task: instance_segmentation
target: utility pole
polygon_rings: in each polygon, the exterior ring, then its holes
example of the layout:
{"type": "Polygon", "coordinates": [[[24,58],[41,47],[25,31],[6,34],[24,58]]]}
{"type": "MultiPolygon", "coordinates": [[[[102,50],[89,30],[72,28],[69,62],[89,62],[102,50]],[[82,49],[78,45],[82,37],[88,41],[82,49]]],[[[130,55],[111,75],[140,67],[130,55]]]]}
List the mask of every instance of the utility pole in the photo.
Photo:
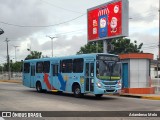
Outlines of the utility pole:
{"type": "Polygon", "coordinates": [[[45,36],[48,37],[51,39],[51,44],[52,54],[52,58],[53,56],[53,39],[58,37],[45,36]]]}
{"type": "Polygon", "coordinates": [[[16,48],[21,46],[12,46],[15,47],[15,63],[17,61],[16,56],[16,48]]]}
{"type": "MultiPolygon", "coordinates": [[[[159,46],[158,44],[159,52],[158,51],[159,54],[159,62],[160,60],[160,28],[159,31],[159,46]]],[[[159,11],[158,9],[159,15],[159,29],[160,27],[160,0],[159,3],[159,11]]]]}
{"type": "MultiPolygon", "coordinates": [[[[157,64],[157,78],[159,78],[158,71],[160,58],[160,28],[159,31],[159,42],[158,49],[159,47],[158,51],[157,64]]],[[[159,3],[159,11],[158,9],[159,15],[159,29],[160,27],[160,0],[159,3]]]]}
{"type": "Polygon", "coordinates": [[[5,41],[7,45],[7,64],[8,74],[8,78],[10,81],[10,63],[9,56],[8,47],[8,43],[10,40],[9,41],[7,37],[5,41]]]}

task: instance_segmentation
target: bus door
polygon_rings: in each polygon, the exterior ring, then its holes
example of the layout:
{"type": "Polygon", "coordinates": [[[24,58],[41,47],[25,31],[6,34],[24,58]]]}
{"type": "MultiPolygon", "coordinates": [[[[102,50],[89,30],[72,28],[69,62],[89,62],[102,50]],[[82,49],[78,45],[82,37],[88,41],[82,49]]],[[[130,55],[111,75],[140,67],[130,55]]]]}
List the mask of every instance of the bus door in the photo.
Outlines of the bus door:
{"type": "MultiPolygon", "coordinates": [[[[54,63],[53,65],[52,63],[52,87],[55,86],[57,86],[59,87],[57,88],[61,88],[58,86],[60,84],[57,85],[58,78],[59,64],[58,63],[54,63]]],[[[53,89],[55,88],[53,88],[51,88],[53,89]]]]}
{"type": "Polygon", "coordinates": [[[85,72],[85,91],[88,92],[93,92],[94,90],[94,62],[89,62],[85,63],[85,69],[86,67],[85,72]]]}
{"type": "Polygon", "coordinates": [[[30,81],[30,86],[31,88],[35,87],[35,65],[31,65],[30,68],[31,66],[31,70],[30,81]]]}

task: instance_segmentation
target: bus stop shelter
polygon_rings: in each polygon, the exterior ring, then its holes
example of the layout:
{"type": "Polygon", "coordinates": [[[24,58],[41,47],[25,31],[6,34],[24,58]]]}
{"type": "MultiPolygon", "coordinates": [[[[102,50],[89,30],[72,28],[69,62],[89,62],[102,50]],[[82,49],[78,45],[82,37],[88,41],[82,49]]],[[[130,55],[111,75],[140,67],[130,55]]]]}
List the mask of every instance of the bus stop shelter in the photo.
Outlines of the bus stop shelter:
{"type": "Polygon", "coordinates": [[[153,59],[153,54],[147,53],[132,53],[128,54],[123,54],[119,55],[120,58],[122,62],[122,90],[124,93],[137,94],[154,94],[154,88],[151,87],[150,67],[151,60],[153,59]]]}

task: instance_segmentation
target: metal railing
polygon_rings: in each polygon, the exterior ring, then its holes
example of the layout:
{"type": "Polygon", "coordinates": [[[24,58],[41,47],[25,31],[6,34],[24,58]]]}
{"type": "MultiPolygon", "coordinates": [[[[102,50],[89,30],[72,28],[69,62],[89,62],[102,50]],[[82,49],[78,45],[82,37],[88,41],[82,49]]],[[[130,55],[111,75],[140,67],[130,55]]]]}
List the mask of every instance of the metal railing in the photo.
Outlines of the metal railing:
{"type": "Polygon", "coordinates": [[[160,93],[160,78],[152,78],[151,83],[151,87],[154,87],[155,88],[155,92],[158,93],[160,93]]]}

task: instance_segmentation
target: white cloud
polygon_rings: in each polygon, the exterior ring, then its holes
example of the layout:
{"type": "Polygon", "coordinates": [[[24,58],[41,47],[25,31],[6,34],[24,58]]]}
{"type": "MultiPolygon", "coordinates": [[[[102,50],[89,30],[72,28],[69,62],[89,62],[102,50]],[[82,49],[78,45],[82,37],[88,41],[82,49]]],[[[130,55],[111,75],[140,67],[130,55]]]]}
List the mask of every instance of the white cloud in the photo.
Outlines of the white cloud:
{"type": "Polygon", "coordinates": [[[147,34],[143,33],[137,33],[139,32],[135,33],[134,33],[130,35],[130,37],[133,43],[134,40],[136,40],[138,44],[143,43],[143,44],[142,48],[143,52],[147,53],[151,53],[154,54],[154,58],[157,58],[158,52],[158,35],[147,34]]]}
{"type": "MultiPolygon", "coordinates": [[[[81,35],[83,36],[73,36],[72,39],[66,40],[65,41],[66,37],[67,36],[60,36],[62,37],[55,39],[57,40],[53,42],[53,52],[54,56],[59,56],[72,55],[77,53],[75,52],[77,52],[81,49],[79,48],[88,42],[86,42],[87,40],[86,35],[81,35]]],[[[44,55],[51,56],[51,41],[48,41],[43,44],[41,46],[42,52],[43,50],[47,52],[44,52],[44,55]]]]}
{"type": "MultiPolygon", "coordinates": [[[[5,24],[0,23],[0,26],[6,33],[0,36],[0,64],[2,61],[6,61],[6,43],[2,41],[4,41],[6,37],[10,39],[9,46],[9,51],[11,56],[14,57],[15,50],[13,45],[19,45],[21,46],[17,52],[17,59],[20,60],[25,58],[29,53],[26,49],[31,46],[32,50],[41,51],[43,52],[43,55],[51,56],[51,40],[45,36],[48,35],[55,36],[59,37],[53,41],[54,54],[55,56],[75,54],[80,48],[82,46],[87,43],[87,17],[86,15],[74,21],[60,25],[51,27],[47,27],[29,28],[10,26],[5,24]]],[[[72,0],[58,0],[60,1],[54,0],[0,0],[0,11],[4,11],[0,15],[0,22],[4,22],[9,23],[21,25],[32,25],[34,26],[39,25],[39,26],[55,24],[70,20],[82,14],[82,13],[86,13],[87,9],[109,1],[110,0],[92,0],[84,1],[76,0],[78,1],[72,0]],[[76,12],[70,12],[74,10],[76,12]]],[[[158,45],[158,33],[159,29],[158,24],[158,7],[159,0],[129,0],[129,15],[132,19],[129,22],[129,33],[130,33],[129,37],[132,41],[136,39],[139,43],[142,42],[148,44],[154,43],[158,45]]],[[[151,52],[155,54],[155,57],[158,53],[158,49],[154,49],[150,47],[144,49],[145,52],[151,52]]]]}

